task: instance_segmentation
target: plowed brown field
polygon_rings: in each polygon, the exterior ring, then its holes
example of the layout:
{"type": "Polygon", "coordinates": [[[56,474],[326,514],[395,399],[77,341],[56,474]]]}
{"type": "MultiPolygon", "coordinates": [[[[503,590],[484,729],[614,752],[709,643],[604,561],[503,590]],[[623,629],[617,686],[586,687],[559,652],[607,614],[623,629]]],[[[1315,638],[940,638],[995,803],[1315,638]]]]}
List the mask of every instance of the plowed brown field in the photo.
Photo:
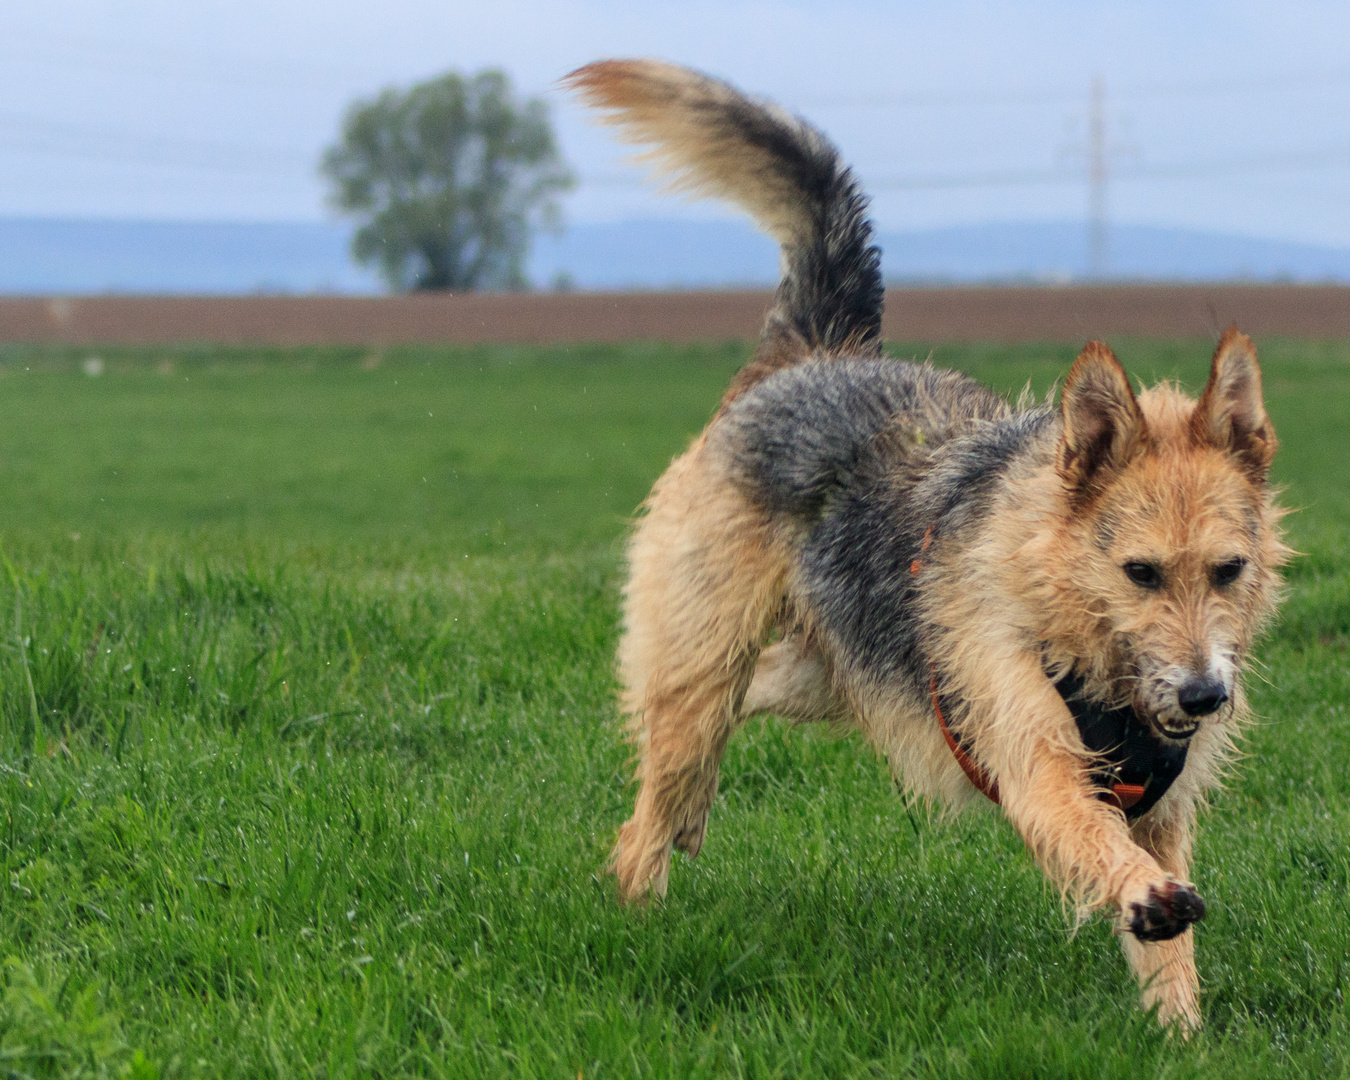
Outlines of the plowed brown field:
{"type": "MultiPolygon", "coordinates": [[[[126,344],[205,342],[292,344],[511,343],[607,342],[646,339],[684,342],[754,338],[772,297],[769,292],[713,292],[435,295],[384,297],[118,297],[0,298],[0,342],[52,342],[126,344]]],[[[1210,336],[1232,321],[1254,334],[1350,338],[1350,288],[1335,286],[1259,285],[1108,285],[1055,288],[1011,287],[890,289],[883,328],[887,339],[909,341],[1068,341],[1126,335],[1162,337],[1210,336]]]]}

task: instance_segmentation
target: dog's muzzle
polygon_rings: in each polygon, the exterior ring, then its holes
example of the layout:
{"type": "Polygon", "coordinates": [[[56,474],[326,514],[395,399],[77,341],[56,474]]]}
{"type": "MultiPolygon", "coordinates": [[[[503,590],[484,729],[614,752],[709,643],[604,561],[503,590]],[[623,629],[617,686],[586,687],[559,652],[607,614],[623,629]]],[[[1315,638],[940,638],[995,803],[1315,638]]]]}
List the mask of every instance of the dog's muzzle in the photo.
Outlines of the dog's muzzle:
{"type": "Polygon", "coordinates": [[[1185,681],[1177,690],[1177,705],[1184,716],[1156,716],[1154,722],[1159,732],[1168,738],[1178,740],[1188,739],[1196,733],[1203,718],[1213,714],[1229,701],[1229,695],[1222,681],[1209,676],[1193,676],[1185,681]]]}

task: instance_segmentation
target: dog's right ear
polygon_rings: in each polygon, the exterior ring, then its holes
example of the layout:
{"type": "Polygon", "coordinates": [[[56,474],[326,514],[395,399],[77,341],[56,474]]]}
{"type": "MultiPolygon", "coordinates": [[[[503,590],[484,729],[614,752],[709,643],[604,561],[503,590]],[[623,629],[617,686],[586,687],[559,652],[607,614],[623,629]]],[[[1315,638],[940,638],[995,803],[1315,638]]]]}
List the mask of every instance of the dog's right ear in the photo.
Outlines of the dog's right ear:
{"type": "Polygon", "coordinates": [[[1125,466],[1145,443],[1148,428],[1124,370],[1108,346],[1098,341],[1088,343],[1073,365],[1062,391],[1063,432],[1057,454],[1057,469],[1075,500],[1089,498],[1113,474],[1125,466]]]}

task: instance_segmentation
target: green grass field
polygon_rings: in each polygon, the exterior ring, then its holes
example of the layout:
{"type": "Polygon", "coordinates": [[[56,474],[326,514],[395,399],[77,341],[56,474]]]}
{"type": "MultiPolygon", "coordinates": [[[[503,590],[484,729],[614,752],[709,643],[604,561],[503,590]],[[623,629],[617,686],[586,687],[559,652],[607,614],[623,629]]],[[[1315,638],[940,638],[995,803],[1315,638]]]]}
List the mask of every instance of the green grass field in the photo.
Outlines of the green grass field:
{"type": "MultiPolygon", "coordinates": [[[[612,699],[611,665],[623,523],[665,463],[705,421],[744,349],[667,347],[446,350],[103,350],[100,377],[80,370],[89,351],[0,348],[0,846],[1,1074],[19,1076],[788,1076],[1332,1077],[1350,1075],[1350,1021],[1344,999],[1350,931],[1350,733],[1346,721],[1350,632],[1350,343],[1261,342],[1270,408],[1284,443],[1275,471],[1294,506],[1290,602],[1261,649],[1249,760],[1203,824],[1195,875],[1211,911],[1198,933],[1207,1030],[1183,1046],[1135,1010],[1136,991],[1104,921],[1070,934],[1060,904],[1007,826],[992,812],[946,822],[903,807],[876,756],[859,742],[757,722],[733,739],[707,844],[697,864],[677,858],[665,906],[625,912],[600,868],[631,797],[612,699]]],[[[1071,348],[938,348],[933,357],[1005,388],[1046,387],[1068,369],[1071,348]]],[[[1122,342],[1119,350],[1134,373],[1200,385],[1208,362],[1206,343],[1122,342]]]]}

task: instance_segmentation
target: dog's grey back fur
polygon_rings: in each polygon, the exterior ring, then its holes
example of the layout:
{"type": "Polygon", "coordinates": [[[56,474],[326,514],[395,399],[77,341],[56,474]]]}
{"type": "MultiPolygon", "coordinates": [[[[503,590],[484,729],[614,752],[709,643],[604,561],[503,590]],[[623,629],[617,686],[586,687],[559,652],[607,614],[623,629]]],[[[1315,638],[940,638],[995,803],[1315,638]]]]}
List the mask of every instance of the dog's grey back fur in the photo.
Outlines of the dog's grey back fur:
{"type": "Polygon", "coordinates": [[[1055,438],[1057,416],[1053,409],[1043,406],[1006,414],[991,421],[969,423],[925,454],[899,456],[883,434],[863,456],[854,480],[840,490],[804,541],[799,556],[800,579],[821,626],[826,627],[859,673],[869,680],[888,681],[901,677],[920,696],[926,691],[930,673],[930,629],[923,598],[924,576],[912,569],[943,553],[948,544],[968,544],[971,531],[983,527],[993,509],[995,489],[1019,456],[1046,453],[1055,438]]]}
{"type": "Polygon", "coordinates": [[[729,404],[712,435],[724,444],[734,463],[734,473],[755,502],[772,512],[787,514],[809,525],[820,516],[832,492],[857,486],[874,468],[879,439],[886,435],[886,467],[901,468],[927,458],[942,444],[975,421],[994,421],[1010,415],[1010,405],[1001,397],[962,374],[919,364],[881,359],[813,361],[775,373],[729,404]]]}
{"type": "Polygon", "coordinates": [[[837,360],[806,363],[771,375],[731,403],[709,431],[715,448],[726,454],[733,478],[752,501],[773,516],[788,519],[801,534],[797,577],[820,624],[868,680],[901,678],[917,694],[926,689],[930,662],[919,580],[910,567],[926,557],[925,543],[939,545],[979,526],[991,508],[992,489],[1017,457],[1052,444],[1057,414],[1047,404],[1017,411],[1003,398],[964,375],[922,364],[883,360],[837,360]]]}

